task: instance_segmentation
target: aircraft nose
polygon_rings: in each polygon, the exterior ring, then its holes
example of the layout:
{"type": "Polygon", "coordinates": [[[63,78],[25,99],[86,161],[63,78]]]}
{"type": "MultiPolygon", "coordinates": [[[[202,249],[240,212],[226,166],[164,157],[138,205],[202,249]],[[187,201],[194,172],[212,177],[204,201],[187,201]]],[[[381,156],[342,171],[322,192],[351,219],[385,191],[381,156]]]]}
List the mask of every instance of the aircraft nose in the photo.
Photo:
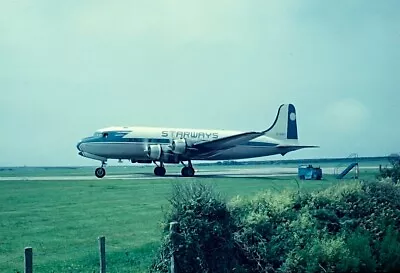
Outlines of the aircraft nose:
{"type": "Polygon", "coordinates": [[[80,147],[82,143],[82,141],[79,141],[76,146],[79,151],[81,151],[81,148],[80,147]]]}

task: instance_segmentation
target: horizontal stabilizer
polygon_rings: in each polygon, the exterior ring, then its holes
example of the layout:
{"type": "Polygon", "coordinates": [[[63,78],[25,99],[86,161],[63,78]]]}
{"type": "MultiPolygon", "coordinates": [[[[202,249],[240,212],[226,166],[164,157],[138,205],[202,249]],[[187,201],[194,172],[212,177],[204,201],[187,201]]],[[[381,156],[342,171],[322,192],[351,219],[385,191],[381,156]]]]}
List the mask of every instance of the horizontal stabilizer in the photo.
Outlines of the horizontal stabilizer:
{"type": "Polygon", "coordinates": [[[320,146],[310,145],[279,145],[275,147],[280,148],[293,148],[297,149],[310,148],[320,148],[320,146]]]}
{"type": "Polygon", "coordinates": [[[319,148],[319,146],[309,145],[278,145],[276,148],[280,150],[282,155],[284,155],[289,152],[294,151],[305,148],[319,148]]]}

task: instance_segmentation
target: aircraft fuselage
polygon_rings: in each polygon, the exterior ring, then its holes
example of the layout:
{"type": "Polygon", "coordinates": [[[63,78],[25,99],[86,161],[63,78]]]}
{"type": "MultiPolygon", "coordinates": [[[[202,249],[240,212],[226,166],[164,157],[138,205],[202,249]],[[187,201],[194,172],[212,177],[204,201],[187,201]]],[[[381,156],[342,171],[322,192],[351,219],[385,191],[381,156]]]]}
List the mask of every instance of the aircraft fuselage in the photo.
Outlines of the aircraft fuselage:
{"type": "Polygon", "coordinates": [[[110,127],[98,130],[91,136],[83,139],[76,145],[80,155],[87,158],[101,161],[103,165],[94,172],[99,179],[105,175],[104,164],[109,159],[127,159],[138,163],[150,162],[159,163],[153,172],[160,177],[166,174],[164,163],[182,163],[187,160],[189,164],[182,169],[182,176],[194,176],[194,171],[191,160],[230,160],[268,156],[276,154],[284,155],[289,152],[304,148],[315,147],[298,145],[297,118],[294,104],[281,104],[274,122],[268,129],[258,132],[254,131],[246,132],[227,130],[219,130],[143,127],[110,127]]]}
{"type": "MultiPolygon", "coordinates": [[[[168,149],[174,139],[184,138],[191,142],[195,142],[208,141],[243,133],[239,131],[217,130],[186,129],[168,128],[141,127],[112,127],[99,130],[92,136],[84,139],[78,143],[77,147],[80,151],[101,157],[111,159],[127,159],[135,161],[140,160],[149,160],[148,155],[145,153],[147,145],[153,145],[160,144],[164,149],[168,149]]],[[[190,159],[197,160],[230,160],[265,156],[282,153],[282,149],[275,149],[280,142],[266,136],[261,136],[257,138],[241,145],[236,146],[226,150],[218,151],[205,155],[196,156],[190,159]]],[[[167,163],[176,163],[175,159],[174,162],[164,162],[167,163]]]]}

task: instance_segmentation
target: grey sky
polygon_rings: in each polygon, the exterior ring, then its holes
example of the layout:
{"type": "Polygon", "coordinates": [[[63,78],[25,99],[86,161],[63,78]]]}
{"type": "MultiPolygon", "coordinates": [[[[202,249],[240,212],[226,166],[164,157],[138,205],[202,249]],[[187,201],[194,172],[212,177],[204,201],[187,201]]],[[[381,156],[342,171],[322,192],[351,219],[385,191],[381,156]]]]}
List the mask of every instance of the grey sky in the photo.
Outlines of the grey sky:
{"type": "MultiPolygon", "coordinates": [[[[319,144],[321,149],[303,150],[288,154],[285,158],[343,157],[355,152],[362,156],[386,155],[392,152],[400,152],[399,144],[400,128],[398,124],[400,96],[400,30],[400,1],[183,1],[44,1],[15,1],[0,1],[0,154],[0,165],[87,165],[96,163],[78,156],[75,144],[80,138],[92,134],[96,129],[113,125],[132,125],[249,130],[261,130],[270,126],[281,103],[294,103],[298,114],[299,139],[302,144],[319,144]]],[[[282,156],[269,157],[278,160],[282,156]]]]}

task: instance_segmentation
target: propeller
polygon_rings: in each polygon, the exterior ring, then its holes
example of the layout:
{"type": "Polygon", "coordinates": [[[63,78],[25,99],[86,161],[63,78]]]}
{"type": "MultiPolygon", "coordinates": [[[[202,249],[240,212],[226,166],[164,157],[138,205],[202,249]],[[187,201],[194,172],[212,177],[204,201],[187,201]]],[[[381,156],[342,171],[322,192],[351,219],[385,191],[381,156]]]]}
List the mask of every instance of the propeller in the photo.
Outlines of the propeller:
{"type": "Polygon", "coordinates": [[[144,143],[144,153],[149,157],[151,153],[151,148],[147,141],[145,142],[144,143]]]}
{"type": "Polygon", "coordinates": [[[172,143],[167,146],[173,151],[175,150],[176,146],[175,140],[172,140],[172,143]]]}

